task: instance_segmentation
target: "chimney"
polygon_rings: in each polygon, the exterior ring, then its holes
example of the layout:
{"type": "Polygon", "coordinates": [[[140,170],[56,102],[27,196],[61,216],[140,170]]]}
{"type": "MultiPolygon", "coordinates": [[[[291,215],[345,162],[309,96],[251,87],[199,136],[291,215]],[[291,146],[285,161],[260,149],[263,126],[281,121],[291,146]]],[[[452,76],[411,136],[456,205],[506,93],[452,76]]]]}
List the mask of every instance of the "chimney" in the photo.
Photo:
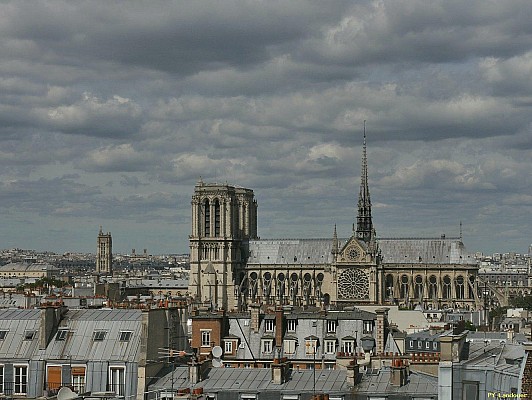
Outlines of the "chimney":
{"type": "Polygon", "coordinates": [[[252,332],[257,333],[259,332],[259,322],[260,308],[259,304],[254,303],[250,305],[251,324],[251,328],[252,332]]]}
{"type": "Polygon", "coordinates": [[[384,353],[384,350],[386,342],[386,327],[388,315],[389,308],[380,308],[375,310],[377,315],[376,328],[376,354],[378,355],[384,353]]]}
{"type": "Polygon", "coordinates": [[[357,362],[356,357],[355,359],[351,361],[349,365],[347,367],[347,374],[346,378],[348,385],[353,387],[357,385],[359,377],[359,366],[357,362]]]}
{"type": "Polygon", "coordinates": [[[467,330],[459,334],[448,333],[440,336],[440,361],[460,362],[461,353],[466,340],[467,334],[467,330]]]}
{"type": "Polygon", "coordinates": [[[407,382],[408,376],[408,372],[407,368],[402,359],[394,359],[390,371],[390,384],[394,386],[399,387],[404,386],[407,382]]]}
{"type": "Polygon", "coordinates": [[[514,339],[515,333],[513,329],[508,329],[507,332],[507,342],[512,343],[514,342],[514,339]]]}
{"type": "Polygon", "coordinates": [[[522,376],[519,394],[532,393],[532,342],[524,342],[523,345],[526,355],[526,360],[522,374],[522,376]]]}
{"type": "Polygon", "coordinates": [[[279,358],[280,350],[279,350],[276,357],[271,365],[272,377],[272,383],[275,384],[280,385],[284,383],[288,380],[290,368],[286,358],[279,358]]]}
{"type": "Polygon", "coordinates": [[[283,337],[283,310],[281,307],[277,307],[275,313],[275,345],[279,347],[283,346],[282,345],[283,337]]]}
{"type": "Polygon", "coordinates": [[[205,360],[201,361],[197,361],[193,356],[192,361],[188,364],[189,376],[189,382],[194,385],[202,381],[202,377],[206,370],[212,367],[212,363],[210,359],[205,360]]]}
{"type": "Polygon", "coordinates": [[[46,349],[47,345],[51,340],[53,335],[57,330],[62,314],[61,308],[47,307],[40,309],[40,316],[39,339],[39,348],[42,350],[46,349]]]}

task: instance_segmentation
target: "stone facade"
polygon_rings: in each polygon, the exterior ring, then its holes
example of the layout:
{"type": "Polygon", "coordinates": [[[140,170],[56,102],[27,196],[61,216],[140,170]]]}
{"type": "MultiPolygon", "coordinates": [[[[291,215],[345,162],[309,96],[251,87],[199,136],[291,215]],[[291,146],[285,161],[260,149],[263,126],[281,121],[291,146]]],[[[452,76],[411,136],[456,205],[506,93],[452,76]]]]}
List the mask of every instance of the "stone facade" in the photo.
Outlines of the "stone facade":
{"type": "Polygon", "coordinates": [[[331,237],[327,239],[257,239],[257,204],[252,190],[223,184],[207,184],[202,181],[197,183],[192,200],[192,232],[190,238],[190,260],[191,268],[189,291],[196,301],[214,309],[245,310],[250,303],[277,305],[314,306],[339,309],[362,304],[394,304],[411,308],[419,304],[432,309],[455,307],[474,309],[480,306],[477,284],[478,264],[467,252],[460,238],[414,239],[377,239],[372,220],[367,168],[366,145],[364,137],[361,180],[355,221],[351,238],[338,239],[335,226],[331,237]]]}
{"type": "Polygon", "coordinates": [[[100,228],[97,240],[97,248],[96,271],[99,274],[108,275],[112,275],[112,238],[110,232],[104,233],[100,225],[100,228]]]}

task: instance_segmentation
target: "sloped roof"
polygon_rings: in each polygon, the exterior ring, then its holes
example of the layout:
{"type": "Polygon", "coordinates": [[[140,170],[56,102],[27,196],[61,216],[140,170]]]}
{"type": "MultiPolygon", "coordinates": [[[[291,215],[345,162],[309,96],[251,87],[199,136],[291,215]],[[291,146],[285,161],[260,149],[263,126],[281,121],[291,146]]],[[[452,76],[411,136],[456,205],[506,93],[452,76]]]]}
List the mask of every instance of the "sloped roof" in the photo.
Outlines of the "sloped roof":
{"type": "Polygon", "coordinates": [[[378,373],[369,375],[367,374],[363,375],[360,383],[353,389],[357,393],[369,393],[377,395],[386,393],[389,397],[391,394],[414,393],[419,396],[426,395],[437,395],[438,391],[438,378],[425,374],[417,372],[413,372],[409,375],[407,384],[402,386],[395,386],[390,383],[390,378],[391,372],[389,368],[381,368],[378,373]]]}
{"type": "MultiPolygon", "coordinates": [[[[409,263],[442,264],[476,264],[474,256],[468,253],[460,238],[443,238],[378,238],[377,242],[385,264],[409,263]]],[[[293,264],[329,264],[333,262],[332,248],[333,242],[332,238],[328,239],[270,239],[250,240],[248,265],[259,264],[276,264],[280,265],[293,264]]],[[[342,248],[349,239],[339,239],[339,247],[342,248]]]]}
{"type": "MultiPolygon", "coordinates": [[[[272,383],[272,371],[268,368],[212,368],[207,373],[202,381],[192,387],[195,388],[202,387],[204,393],[228,392],[243,392],[254,393],[272,391],[288,394],[293,393],[312,392],[315,386],[316,392],[332,393],[347,393],[350,389],[346,382],[346,370],[321,370],[315,371],[308,370],[292,371],[288,381],[280,385],[272,383]]],[[[189,388],[187,367],[178,367],[174,372],[173,388],[189,388]]],[[[169,373],[150,386],[150,390],[168,388],[172,387],[172,373],[169,373]]]]}
{"type": "Polygon", "coordinates": [[[51,264],[38,263],[14,262],[15,263],[10,263],[0,266],[0,272],[6,273],[11,271],[12,272],[40,271],[55,270],[57,269],[51,264]]]}
{"type": "Polygon", "coordinates": [[[424,238],[380,238],[378,243],[383,259],[383,263],[417,263],[440,264],[476,264],[475,260],[473,256],[467,253],[465,247],[459,238],[440,238],[436,239],[424,238]]]}
{"type": "Polygon", "coordinates": [[[59,329],[68,329],[69,333],[64,340],[57,340],[53,338],[46,350],[41,351],[41,357],[51,360],[58,359],[64,359],[66,355],[71,356],[73,360],[118,360],[132,362],[137,361],[140,354],[140,342],[142,314],[142,310],[104,309],[96,310],[72,310],[68,312],[65,318],[61,323],[59,329]],[[106,331],[104,340],[94,341],[94,331],[106,331]],[[120,341],[121,331],[131,331],[131,336],[128,341],[120,341]]]}
{"type": "Polygon", "coordinates": [[[30,359],[38,347],[39,341],[40,310],[34,309],[21,310],[19,309],[6,309],[0,311],[0,331],[7,331],[3,340],[0,340],[0,360],[5,359],[30,359]],[[30,331],[35,332],[31,340],[26,339],[25,333],[30,331]]]}
{"type": "Polygon", "coordinates": [[[332,239],[275,239],[273,240],[251,240],[249,243],[249,252],[248,265],[257,264],[323,264],[332,263],[332,239]]]}

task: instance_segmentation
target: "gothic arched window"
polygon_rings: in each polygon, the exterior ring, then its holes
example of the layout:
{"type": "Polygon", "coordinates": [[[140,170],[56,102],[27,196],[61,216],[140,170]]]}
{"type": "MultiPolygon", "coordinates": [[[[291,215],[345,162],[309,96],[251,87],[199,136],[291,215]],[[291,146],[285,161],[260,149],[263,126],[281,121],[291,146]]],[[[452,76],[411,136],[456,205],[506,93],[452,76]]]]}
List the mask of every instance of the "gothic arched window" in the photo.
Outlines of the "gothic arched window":
{"type": "Polygon", "coordinates": [[[207,199],[204,204],[204,232],[205,236],[210,236],[210,218],[211,214],[210,209],[210,203],[208,199],[207,199]]]}
{"type": "Polygon", "coordinates": [[[220,225],[221,227],[220,220],[220,203],[218,199],[217,198],[214,202],[214,217],[215,215],[214,224],[214,234],[216,237],[220,236],[220,225]]]}

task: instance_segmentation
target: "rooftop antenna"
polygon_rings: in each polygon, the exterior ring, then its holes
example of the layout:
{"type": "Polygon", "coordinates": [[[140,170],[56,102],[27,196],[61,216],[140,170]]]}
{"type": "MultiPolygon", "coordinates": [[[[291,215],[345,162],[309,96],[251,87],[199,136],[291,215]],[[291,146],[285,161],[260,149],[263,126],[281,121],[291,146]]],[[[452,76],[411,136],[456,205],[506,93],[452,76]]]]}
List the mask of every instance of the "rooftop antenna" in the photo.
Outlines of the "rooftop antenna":
{"type": "Polygon", "coordinates": [[[460,219],[460,229],[459,234],[460,240],[461,242],[463,237],[462,226],[462,222],[460,219]]]}

